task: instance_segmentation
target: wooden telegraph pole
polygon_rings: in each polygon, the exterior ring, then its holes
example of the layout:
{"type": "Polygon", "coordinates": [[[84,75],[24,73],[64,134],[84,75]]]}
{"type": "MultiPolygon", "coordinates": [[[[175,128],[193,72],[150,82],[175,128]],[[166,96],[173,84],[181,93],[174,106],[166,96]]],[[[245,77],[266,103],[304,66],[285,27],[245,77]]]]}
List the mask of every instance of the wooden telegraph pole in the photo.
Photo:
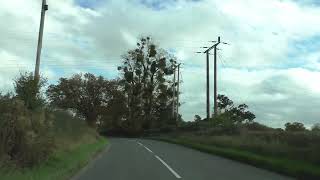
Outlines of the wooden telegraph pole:
{"type": "Polygon", "coordinates": [[[37,52],[36,59],[35,71],[34,78],[35,80],[39,80],[40,76],[40,72],[39,74],[40,68],[40,62],[42,46],[43,34],[44,28],[45,14],[48,9],[48,4],[47,6],[46,0],[42,0],[42,8],[41,13],[40,26],[38,40],[37,52]]]}

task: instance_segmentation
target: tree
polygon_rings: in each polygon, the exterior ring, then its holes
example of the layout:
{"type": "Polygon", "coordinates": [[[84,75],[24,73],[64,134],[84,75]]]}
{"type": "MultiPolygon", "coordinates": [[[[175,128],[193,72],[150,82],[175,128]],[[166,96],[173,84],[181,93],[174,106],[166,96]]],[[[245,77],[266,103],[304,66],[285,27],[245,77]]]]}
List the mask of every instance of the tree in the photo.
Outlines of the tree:
{"type": "Polygon", "coordinates": [[[304,126],[304,124],[297,122],[289,123],[289,122],[285,124],[285,130],[288,131],[296,132],[297,131],[305,131],[306,129],[304,126]]]}
{"type": "Polygon", "coordinates": [[[224,95],[220,95],[220,93],[217,98],[218,102],[218,109],[221,111],[226,111],[233,107],[234,106],[233,101],[228,98],[228,97],[224,95]]]}
{"type": "Polygon", "coordinates": [[[236,122],[241,123],[246,121],[247,122],[251,122],[256,118],[254,114],[248,110],[248,106],[246,104],[242,104],[237,107],[234,107],[229,111],[231,114],[232,119],[236,122]]]}
{"type": "Polygon", "coordinates": [[[50,100],[51,104],[60,108],[69,109],[76,111],[78,115],[86,119],[88,126],[95,127],[98,119],[101,115],[103,110],[107,107],[113,97],[111,93],[109,93],[113,87],[112,82],[105,80],[102,76],[96,77],[93,74],[88,73],[84,74],[77,74],[73,76],[69,79],[65,78],[60,78],[58,85],[50,85],[47,91],[47,95],[50,100]]]}
{"type": "Polygon", "coordinates": [[[25,105],[28,109],[33,110],[42,106],[45,102],[45,101],[40,92],[42,87],[46,84],[47,80],[41,77],[39,81],[35,80],[34,79],[33,73],[24,72],[26,73],[21,73],[19,77],[15,79],[15,81],[14,86],[17,98],[18,98],[23,101],[25,105]]]}
{"type": "Polygon", "coordinates": [[[313,132],[320,132],[320,123],[317,123],[313,125],[311,129],[313,132]]]}
{"type": "Polygon", "coordinates": [[[107,107],[102,111],[101,120],[100,131],[104,133],[112,134],[117,133],[122,133],[124,130],[123,121],[124,121],[126,117],[127,109],[126,98],[121,88],[119,80],[111,80],[108,88],[108,92],[112,97],[108,103],[107,107]]]}
{"type": "Polygon", "coordinates": [[[233,101],[226,96],[224,95],[218,95],[218,108],[222,111],[224,118],[222,119],[230,119],[231,121],[231,122],[235,123],[252,122],[256,117],[253,113],[248,110],[249,106],[245,104],[241,104],[235,107],[233,101]]]}
{"type": "Polygon", "coordinates": [[[201,121],[202,118],[198,115],[195,115],[194,117],[194,121],[197,122],[201,121]]]}
{"type": "Polygon", "coordinates": [[[169,112],[172,111],[170,104],[172,104],[172,87],[177,86],[167,79],[172,75],[176,64],[175,58],[164,50],[159,48],[152,42],[151,38],[147,37],[148,38],[141,38],[140,42],[137,45],[136,49],[128,51],[126,55],[123,56],[123,64],[117,68],[122,73],[122,78],[124,85],[124,91],[127,97],[128,111],[128,122],[133,131],[139,132],[143,129],[151,128],[154,126],[161,126],[164,121],[168,121],[170,119],[169,112]]]}

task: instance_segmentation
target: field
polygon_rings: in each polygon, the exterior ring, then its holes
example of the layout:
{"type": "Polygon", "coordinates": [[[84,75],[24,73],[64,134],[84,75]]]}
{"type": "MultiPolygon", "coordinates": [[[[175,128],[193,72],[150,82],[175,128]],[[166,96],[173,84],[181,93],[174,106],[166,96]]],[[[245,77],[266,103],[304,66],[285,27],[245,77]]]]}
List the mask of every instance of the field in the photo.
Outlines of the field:
{"type": "Polygon", "coordinates": [[[152,139],[160,140],[168,142],[182,145],[196,149],[205,152],[221,156],[246,163],[259,167],[267,169],[301,179],[319,179],[320,175],[320,148],[320,134],[318,133],[308,131],[304,132],[290,132],[274,130],[262,131],[246,131],[232,135],[209,133],[204,133],[200,131],[194,132],[183,132],[153,136],[152,139]]]}

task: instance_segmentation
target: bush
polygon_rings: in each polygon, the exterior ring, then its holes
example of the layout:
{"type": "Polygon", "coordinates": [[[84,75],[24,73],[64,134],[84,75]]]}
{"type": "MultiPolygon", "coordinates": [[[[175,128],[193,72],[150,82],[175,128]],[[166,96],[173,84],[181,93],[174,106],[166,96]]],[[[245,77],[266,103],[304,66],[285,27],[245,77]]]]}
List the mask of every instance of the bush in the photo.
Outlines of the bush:
{"type": "Polygon", "coordinates": [[[246,128],[249,130],[254,131],[269,131],[273,129],[257,122],[252,122],[250,123],[245,123],[244,126],[246,128]]]}
{"type": "Polygon", "coordinates": [[[320,123],[316,123],[318,124],[313,125],[311,129],[313,132],[320,132],[320,123]]]}
{"type": "Polygon", "coordinates": [[[0,105],[1,106],[0,113],[0,151],[2,158],[6,159],[12,162],[21,167],[30,166],[37,164],[41,161],[46,159],[50,154],[53,150],[54,145],[53,138],[50,134],[49,128],[51,124],[50,119],[46,119],[48,113],[44,111],[32,112],[27,109],[22,101],[14,99],[6,98],[0,98],[0,105]]]}
{"type": "Polygon", "coordinates": [[[42,78],[42,77],[38,80],[34,80],[34,78],[33,73],[32,73],[24,72],[26,73],[21,73],[19,78],[15,79],[15,90],[17,97],[18,98],[23,101],[25,105],[28,109],[33,110],[39,108],[40,108],[44,105],[45,101],[41,94],[40,90],[46,83],[46,79],[42,78]]]}
{"type": "Polygon", "coordinates": [[[184,123],[180,125],[179,130],[184,131],[194,131],[199,130],[199,123],[197,122],[182,122],[184,123]]]}
{"type": "Polygon", "coordinates": [[[286,123],[285,126],[285,130],[288,131],[305,131],[306,129],[304,126],[304,124],[298,122],[295,122],[291,123],[286,123]]]}

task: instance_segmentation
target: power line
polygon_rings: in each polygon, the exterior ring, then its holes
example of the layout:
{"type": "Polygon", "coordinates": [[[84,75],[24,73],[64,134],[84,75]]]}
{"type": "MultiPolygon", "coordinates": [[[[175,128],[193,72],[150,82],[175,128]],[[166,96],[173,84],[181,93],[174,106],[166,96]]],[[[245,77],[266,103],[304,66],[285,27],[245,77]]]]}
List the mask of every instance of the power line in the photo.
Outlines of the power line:
{"type": "Polygon", "coordinates": [[[201,47],[207,49],[203,52],[196,52],[199,53],[205,53],[207,61],[206,60],[207,78],[207,105],[206,109],[207,113],[207,120],[211,119],[210,118],[210,90],[209,73],[210,75],[209,68],[209,58],[210,52],[213,48],[214,52],[214,115],[217,115],[217,50],[218,50],[217,46],[220,44],[225,44],[229,45],[229,44],[225,42],[221,42],[220,38],[219,36],[217,41],[210,41],[216,43],[210,47],[201,47]]]}
{"type": "Polygon", "coordinates": [[[224,60],[225,59],[223,59],[221,54],[218,54],[219,58],[223,68],[225,68],[223,69],[227,68],[225,64],[226,64],[224,60]]]}

